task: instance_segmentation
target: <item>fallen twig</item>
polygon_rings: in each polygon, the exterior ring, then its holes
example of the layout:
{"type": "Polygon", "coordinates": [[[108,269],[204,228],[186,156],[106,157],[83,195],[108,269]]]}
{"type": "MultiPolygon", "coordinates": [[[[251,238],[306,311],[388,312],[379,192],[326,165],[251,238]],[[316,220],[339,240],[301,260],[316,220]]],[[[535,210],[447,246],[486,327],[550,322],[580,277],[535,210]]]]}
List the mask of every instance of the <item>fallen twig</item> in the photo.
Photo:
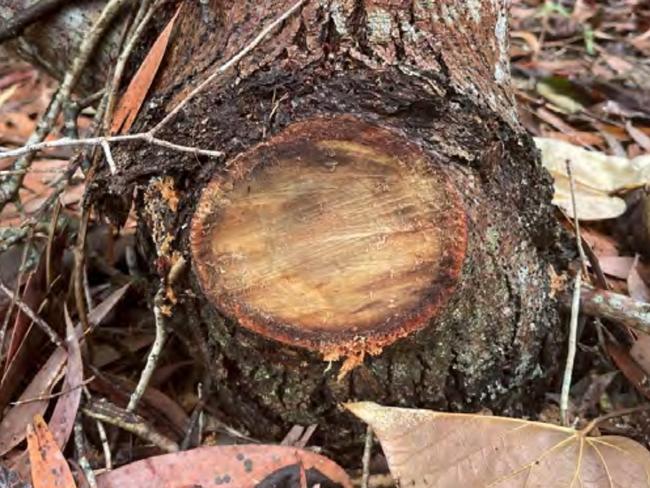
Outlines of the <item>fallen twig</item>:
{"type": "Polygon", "coordinates": [[[116,61],[110,85],[107,92],[108,96],[107,100],[106,109],[103,119],[103,128],[107,133],[110,129],[117,96],[127,62],[136,44],[139,40],[158,5],[151,6],[151,0],[142,0],[139,8],[134,20],[134,24],[128,34],[126,43],[124,47],[121,51],[116,61]]]}
{"type": "MultiPolygon", "coordinates": [[[[619,324],[636,330],[646,334],[650,334],[650,304],[638,301],[630,297],[610,291],[596,289],[588,285],[582,285],[580,292],[581,310],[585,313],[591,316],[610,320],[619,324]]],[[[565,296],[564,300],[565,304],[569,301],[565,296]]]]}
{"type": "Polygon", "coordinates": [[[39,401],[50,400],[67,394],[79,388],[82,388],[89,383],[93,381],[96,377],[92,376],[84,380],[78,385],[52,394],[39,396],[22,400],[18,400],[14,402],[10,402],[10,405],[15,406],[39,401]]]}
{"type": "Polygon", "coordinates": [[[371,427],[367,425],[367,428],[364,446],[364,450],[362,460],[362,467],[361,488],[368,488],[368,483],[370,475],[370,461],[372,449],[373,439],[373,431],[371,427]]]}
{"type": "Polygon", "coordinates": [[[137,406],[148,385],[156,366],[167,336],[165,317],[162,308],[164,304],[166,286],[162,282],[155,296],[154,301],[155,333],[155,338],[151,349],[148,355],[146,364],[142,372],[138,383],[129,400],[126,410],[128,412],[133,412],[137,406]]]}
{"type": "Polygon", "coordinates": [[[204,155],[214,157],[221,157],[225,154],[220,151],[216,151],[181,145],[157,138],[150,132],[128,134],[109,136],[102,136],[77,139],[63,138],[51,141],[38,142],[26,145],[20,148],[0,152],[0,159],[22,156],[28,154],[45,149],[61,147],[96,146],[101,146],[105,144],[125,142],[140,141],[178,151],[198,155],[204,155]]]}
{"type": "Polygon", "coordinates": [[[561,391],[560,406],[561,417],[563,425],[569,425],[568,416],[568,411],[569,397],[577,344],[578,317],[580,308],[580,292],[582,272],[579,268],[576,274],[573,297],[571,307],[570,327],[568,341],[568,351],[561,391]]]}
{"type": "Polygon", "coordinates": [[[159,433],[152,427],[140,416],[132,412],[128,412],[107,401],[108,400],[92,400],[86,406],[82,408],[83,413],[89,417],[121,428],[155,445],[165,452],[177,452],[179,448],[178,444],[167,437],[159,433]]]}
{"type": "Polygon", "coordinates": [[[86,456],[86,451],[83,430],[80,415],[77,415],[74,424],[74,437],[75,447],[77,451],[77,458],[80,466],[90,487],[93,488],[97,488],[97,481],[94,473],[86,456]]]}
{"type": "Polygon", "coordinates": [[[586,279],[588,279],[587,270],[587,261],[582,244],[579,221],[577,214],[577,209],[575,188],[575,184],[571,170],[570,160],[566,159],[566,165],[567,173],[569,177],[573,215],[576,234],[576,242],[579,252],[581,266],[576,273],[573,297],[571,305],[571,312],[569,332],[567,357],[561,390],[560,403],[560,413],[562,422],[566,427],[569,423],[568,416],[568,410],[570,391],[577,344],[578,324],[578,320],[580,305],[580,289],[583,273],[586,279]]]}
{"type": "Polygon", "coordinates": [[[198,94],[208,86],[219,76],[227,71],[234,66],[260,44],[269,34],[297,11],[307,0],[299,0],[263,29],[254,39],[241,50],[227,61],[216,69],[184,98],[180,103],[149,131],[153,134],[158,131],[171,120],[198,94]]]}

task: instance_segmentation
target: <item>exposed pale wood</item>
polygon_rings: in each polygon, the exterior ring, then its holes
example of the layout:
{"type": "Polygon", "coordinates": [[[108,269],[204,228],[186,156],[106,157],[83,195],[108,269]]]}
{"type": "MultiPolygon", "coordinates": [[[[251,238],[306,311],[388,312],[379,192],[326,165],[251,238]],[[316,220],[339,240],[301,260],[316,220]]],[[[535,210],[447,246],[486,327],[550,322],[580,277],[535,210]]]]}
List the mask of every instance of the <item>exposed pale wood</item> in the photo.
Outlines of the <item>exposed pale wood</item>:
{"type": "Polygon", "coordinates": [[[350,117],[339,117],[298,122],[264,144],[250,150],[232,163],[228,176],[219,176],[204,190],[192,231],[193,258],[205,292],[221,310],[262,334],[292,344],[298,344],[332,355],[374,352],[427,323],[451,294],[464,259],[466,240],[465,219],[459,195],[443,173],[425,154],[398,134],[350,117]]]}

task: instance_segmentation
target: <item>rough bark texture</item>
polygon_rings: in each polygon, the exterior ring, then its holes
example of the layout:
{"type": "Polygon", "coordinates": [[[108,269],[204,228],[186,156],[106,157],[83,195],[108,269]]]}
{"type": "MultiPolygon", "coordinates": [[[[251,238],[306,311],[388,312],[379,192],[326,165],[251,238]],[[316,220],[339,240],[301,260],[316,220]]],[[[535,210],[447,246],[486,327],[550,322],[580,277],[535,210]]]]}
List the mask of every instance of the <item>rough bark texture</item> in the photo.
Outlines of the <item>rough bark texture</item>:
{"type": "MultiPolygon", "coordinates": [[[[277,439],[293,424],[320,423],[318,441],[339,451],[358,444],[363,427],[339,408],[341,401],[370,399],[384,404],[470,411],[485,407],[510,414],[525,411],[548,383],[557,365],[557,315],[550,288],[549,268],[558,262],[557,229],[550,207],[551,181],[540,165],[533,143],[518,125],[509,81],[505,0],[310,0],[265,42],[187,106],[159,136],[178,143],[225,151],[226,163],[170,152],[161,148],[137,144],[115,154],[120,174],[101,176],[92,189],[105,214],[117,221],[124,219],[134,187],[140,220],[139,239],[142,255],[163,273],[176,252],[190,259],[189,226],[203,187],[219,172],[228,172],[228,161],[295,122],[311,118],[350,115],[400,134],[441,164],[462,195],[468,230],[468,244],[460,280],[449,302],[430,325],[371,356],[339,382],[337,377],[341,363],[326,364],[318,353],[264,338],[221,314],[204,295],[193,271],[188,275],[185,289],[176,290],[181,306],[173,308],[176,320],[187,313],[191,327],[200,324],[210,340],[216,406],[234,423],[262,439],[277,439]]],[[[162,70],[134,130],[153,126],[214,68],[235,54],[265,26],[293,3],[287,0],[240,1],[216,0],[203,7],[196,2],[186,3],[179,17],[175,35],[162,70]]]]}

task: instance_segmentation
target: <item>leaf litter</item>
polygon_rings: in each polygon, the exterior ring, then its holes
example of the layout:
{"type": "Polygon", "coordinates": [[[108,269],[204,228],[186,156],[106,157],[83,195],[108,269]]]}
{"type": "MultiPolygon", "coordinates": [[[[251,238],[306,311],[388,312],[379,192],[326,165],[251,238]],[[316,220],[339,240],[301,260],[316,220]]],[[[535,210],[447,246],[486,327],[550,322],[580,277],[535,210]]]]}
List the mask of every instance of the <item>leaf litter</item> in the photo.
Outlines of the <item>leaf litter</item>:
{"type": "MultiPolygon", "coordinates": [[[[637,0],[575,1],[514,0],[512,9],[511,58],[522,123],[538,139],[543,161],[556,181],[555,201],[565,216],[572,217],[566,161],[569,157],[576,188],[582,235],[599,261],[611,289],[647,301],[647,246],[632,246],[616,227],[639,228],[639,216],[632,213],[628,195],[647,184],[646,160],[650,138],[650,34],[650,8],[637,0]]],[[[86,385],[93,396],[104,396],[124,407],[134,383],[131,373],[142,368],[141,349],[151,345],[151,325],[128,235],[120,234],[93,216],[90,234],[98,232],[100,244],[89,252],[87,293],[96,306],[89,311],[91,341],[78,348],[82,363],[68,364],[64,381],[49,389],[53,398],[34,403],[41,415],[50,413],[50,435],[65,453],[71,453],[70,430],[79,405],[84,362],[88,375],[100,374],[86,385]]],[[[641,445],[619,436],[585,437],[574,430],[520,420],[472,415],[469,420],[450,414],[426,412],[427,420],[412,434],[425,436],[429,445],[414,453],[419,441],[412,439],[396,451],[396,435],[386,436],[381,426],[376,428],[394,476],[405,480],[434,468],[436,459],[405,474],[400,468],[409,465],[408,452],[414,460],[434,452],[447,455],[454,452],[428,423],[454,427],[450,434],[475,442],[472,436],[483,432],[482,440],[488,447],[503,437],[503,430],[518,424],[513,435],[522,435],[521,449],[489,454],[494,474],[513,456],[524,464],[539,456],[543,460],[530,471],[541,486],[553,486],[561,473],[590,471],[581,479],[587,487],[607,479],[603,466],[613,463],[609,475],[623,486],[648,486],[634,477],[647,462],[647,453],[641,445]],[[395,452],[400,456],[403,462],[394,464],[395,452]],[[586,460],[577,470],[576,459],[586,460]]],[[[247,459],[261,455],[259,476],[276,475],[301,485],[310,470],[303,451],[282,451],[279,463],[263,471],[276,446],[249,445],[205,447],[209,442],[239,442],[246,436],[226,426],[211,412],[204,412],[204,432],[187,452],[163,455],[122,432],[114,443],[118,469],[99,477],[100,483],[123,483],[108,486],[125,486],[137,479],[163,486],[191,467],[187,481],[207,480],[217,466],[241,470],[240,453],[247,459]],[[149,478],[146,473],[150,462],[155,468],[149,478]]],[[[578,418],[612,412],[640,403],[638,394],[650,398],[647,381],[650,344],[645,335],[606,322],[605,354],[600,351],[594,328],[586,327],[580,343],[584,355],[577,373],[587,386],[573,385],[574,415],[578,418]]],[[[153,431],[165,433],[181,444],[186,426],[200,424],[193,412],[206,401],[196,386],[201,381],[200,364],[184,343],[188,338],[177,337],[165,353],[161,367],[170,371],[159,384],[146,390],[139,412],[153,431]],[[193,367],[174,367],[193,360],[193,367]]],[[[49,101],[54,83],[26,65],[0,65],[0,142],[17,148],[25,141],[49,101]]],[[[0,215],[0,226],[13,227],[38,212],[72,153],[59,150],[44,153],[35,163],[20,194],[22,209],[9,204],[0,215]]],[[[171,24],[123,96],[113,130],[127,131],[153,82],[172,28],[171,24]]],[[[6,371],[15,384],[0,385],[0,396],[16,403],[46,367],[44,362],[29,368],[19,362],[10,362],[6,371]]],[[[11,355],[48,357],[55,350],[48,344],[35,342],[24,318],[16,336],[11,355]]],[[[636,415],[599,425],[600,431],[626,435],[647,444],[650,430],[636,415]]],[[[73,230],[78,225],[80,200],[83,193],[83,173],[79,171],[61,198],[65,217],[73,230]]],[[[21,290],[24,299],[35,293],[32,307],[38,307],[54,290],[23,284],[21,290]]],[[[88,455],[94,469],[103,469],[106,460],[94,435],[88,455]]],[[[53,312],[52,323],[62,333],[70,324],[63,305],[53,312]]],[[[463,484],[447,486],[472,486],[477,472],[459,462],[463,484]]],[[[24,428],[21,441],[11,446],[9,453],[26,457],[24,428]]],[[[412,412],[395,408],[395,425],[411,420],[412,412]]],[[[90,111],[77,118],[81,132],[88,126],[90,111]]],[[[68,286],[67,269],[62,273],[57,293],[68,286]]],[[[20,414],[21,427],[32,423],[29,413],[20,414]]],[[[430,487],[451,478],[427,479],[430,487]]],[[[6,409],[5,418],[18,407],[20,403],[6,409]]],[[[446,457],[447,461],[446,477],[454,464],[446,457]]],[[[552,401],[542,409],[553,411],[552,401]]],[[[10,471],[2,468],[0,480],[10,471]]],[[[52,137],[60,137],[61,125],[52,137]]],[[[76,321],[74,306],[69,311],[76,321]]],[[[514,476],[502,482],[518,481],[514,476]]],[[[342,486],[350,480],[339,478],[342,486]]]]}

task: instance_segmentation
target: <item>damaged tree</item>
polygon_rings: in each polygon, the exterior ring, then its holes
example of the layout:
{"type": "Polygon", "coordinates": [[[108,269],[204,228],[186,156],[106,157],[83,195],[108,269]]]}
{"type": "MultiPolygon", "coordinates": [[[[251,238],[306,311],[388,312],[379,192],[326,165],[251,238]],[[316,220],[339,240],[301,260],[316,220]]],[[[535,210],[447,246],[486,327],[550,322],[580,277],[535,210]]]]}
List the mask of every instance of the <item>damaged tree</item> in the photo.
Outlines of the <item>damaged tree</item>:
{"type": "Polygon", "coordinates": [[[339,408],[343,401],[369,399],[383,404],[453,410],[488,408],[507,413],[521,412],[548,383],[557,365],[557,314],[550,281],[552,266],[560,261],[555,221],[550,206],[551,186],[530,140],[518,123],[508,69],[506,0],[447,1],[318,0],[251,2],[183,3],[161,73],[132,132],[153,128],[183,100],[188,101],[156,134],[181,145],[223,151],[223,160],[176,152],[141,142],[114,151],[118,174],[102,171],[90,189],[95,205],[116,222],[123,220],[135,187],[141,255],[162,275],[182,256],[192,265],[184,281],[176,282],[171,321],[204,330],[213,355],[209,366],[214,380],[213,404],[232,421],[260,439],[278,439],[293,424],[318,424],[322,445],[340,450],[357,443],[361,427],[339,408]],[[187,94],[248,45],[263,27],[285,12],[287,18],[232,68],[187,100],[187,94]]]}

